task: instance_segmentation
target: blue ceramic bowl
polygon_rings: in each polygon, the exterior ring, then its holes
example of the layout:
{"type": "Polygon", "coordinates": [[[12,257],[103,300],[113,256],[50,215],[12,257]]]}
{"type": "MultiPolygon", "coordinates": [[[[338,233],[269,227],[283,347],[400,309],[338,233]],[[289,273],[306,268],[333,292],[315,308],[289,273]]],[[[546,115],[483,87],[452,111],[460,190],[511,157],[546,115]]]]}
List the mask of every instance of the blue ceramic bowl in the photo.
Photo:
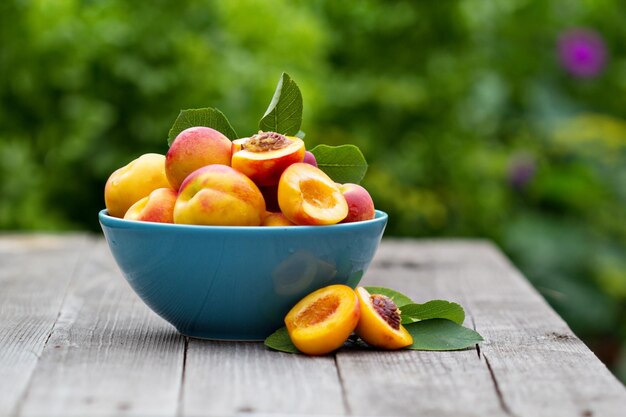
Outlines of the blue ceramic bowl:
{"type": "Polygon", "coordinates": [[[387,214],[378,210],[374,220],[327,226],[256,227],[199,226],[130,221],[110,216],[103,209],[99,214],[99,220],[112,254],[130,286],[152,310],[176,327],[179,332],[190,337],[227,340],[261,340],[283,325],[284,316],[297,301],[314,290],[332,284],[345,284],[355,288],[367,269],[381,240],[387,221],[387,214]]]}

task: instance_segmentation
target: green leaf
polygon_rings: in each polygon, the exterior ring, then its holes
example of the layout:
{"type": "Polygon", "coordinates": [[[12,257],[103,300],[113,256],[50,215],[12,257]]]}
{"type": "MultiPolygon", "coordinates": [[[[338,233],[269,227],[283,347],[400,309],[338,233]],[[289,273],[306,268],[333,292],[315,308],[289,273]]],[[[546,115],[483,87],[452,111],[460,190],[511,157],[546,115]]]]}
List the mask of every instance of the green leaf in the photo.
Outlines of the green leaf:
{"type": "Polygon", "coordinates": [[[292,80],[288,74],[283,73],[279,81],[272,99],[264,115],[259,123],[259,128],[264,131],[271,131],[292,136],[298,134],[302,120],[303,103],[300,90],[296,83],[292,80]]]}
{"type": "Polygon", "coordinates": [[[402,324],[407,324],[419,321],[438,318],[450,320],[462,326],[465,318],[465,314],[462,306],[456,303],[443,300],[432,300],[422,304],[410,304],[404,305],[401,309],[402,324]]]}
{"type": "Polygon", "coordinates": [[[359,148],[353,145],[343,145],[337,146],[319,145],[311,150],[316,159],[318,167],[336,182],[341,183],[354,183],[358,184],[364,177],[368,167],[367,163],[362,153],[359,148]]]}
{"type": "Polygon", "coordinates": [[[303,140],[305,139],[306,135],[306,133],[304,131],[300,130],[294,135],[297,137],[303,140]]]}
{"type": "Polygon", "coordinates": [[[178,116],[168,134],[168,146],[172,143],[178,134],[184,130],[191,127],[200,126],[209,127],[218,131],[225,135],[228,139],[233,140],[237,138],[237,134],[224,114],[220,110],[213,108],[200,108],[198,109],[193,109],[181,110],[178,116]]]}
{"type": "Polygon", "coordinates": [[[388,288],[372,286],[363,287],[371,294],[377,294],[384,295],[392,299],[397,306],[402,309],[404,305],[413,304],[413,301],[407,296],[397,291],[388,288]]]}
{"type": "Polygon", "coordinates": [[[473,330],[461,326],[452,321],[444,319],[429,319],[406,325],[406,329],[413,336],[413,344],[405,349],[418,350],[440,351],[445,350],[458,350],[470,347],[484,340],[478,333],[473,330]]]}
{"type": "Polygon", "coordinates": [[[288,334],[286,327],[282,327],[266,338],[264,343],[268,348],[279,351],[289,353],[300,353],[291,340],[288,334]]]}

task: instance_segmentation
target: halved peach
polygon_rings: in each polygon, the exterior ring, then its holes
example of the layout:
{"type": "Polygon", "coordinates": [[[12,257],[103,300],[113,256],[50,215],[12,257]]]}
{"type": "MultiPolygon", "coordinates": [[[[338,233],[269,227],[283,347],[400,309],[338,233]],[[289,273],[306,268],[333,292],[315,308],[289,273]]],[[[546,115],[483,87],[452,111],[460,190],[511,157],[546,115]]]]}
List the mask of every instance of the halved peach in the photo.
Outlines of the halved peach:
{"type": "Polygon", "coordinates": [[[301,352],[311,355],[323,355],[331,352],[341,347],[355,329],[360,317],[360,307],[358,298],[352,288],[344,285],[332,285],[320,289],[306,296],[291,309],[285,318],[285,323],[289,335],[293,343],[301,352]]]}
{"type": "Polygon", "coordinates": [[[247,176],[260,186],[269,186],[278,184],[282,172],[289,166],[294,163],[303,161],[305,152],[305,146],[303,141],[296,137],[289,137],[273,132],[260,132],[247,139],[241,139],[235,140],[232,146],[233,153],[231,162],[231,166],[247,176]]]}
{"type": "Polygon", "coordinates": [[[326,174],[318,168],[306,163],[291,164],[282,174],[278,187],[278,204],[283,214],[294,223],[300,225],[324,225],[340,223],[348,214],[348,204],[337,184],[326,174]]]}
{"type": "Polygon", "coordinates": [[[372,346],[378,347],[383,349],[392,350],[399,349],[411,345],[413,341],[412,337],[401,323],[400,311],[394,301],[388,297],[380,294],[370,294],[364,287],[359,287],[355,290],[359,300],[361,312],[361,317],[356,328],[357,335],[367,343],[372,346]]]}

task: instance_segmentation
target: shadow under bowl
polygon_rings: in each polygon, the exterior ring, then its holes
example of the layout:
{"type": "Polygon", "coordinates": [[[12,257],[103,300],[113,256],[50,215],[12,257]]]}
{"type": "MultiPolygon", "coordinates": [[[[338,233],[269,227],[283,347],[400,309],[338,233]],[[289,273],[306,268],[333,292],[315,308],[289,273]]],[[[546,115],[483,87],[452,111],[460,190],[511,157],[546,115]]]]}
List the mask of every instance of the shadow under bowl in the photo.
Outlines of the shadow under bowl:
{"type": "Polygon", "coordinates": [[[375,220],[326,226],[252,227],[181,225],[133,221],[112,217],[103,209],[99,214],[99,221],[114,259],[133,290],[153,311],[173,325],[184,335],[199,338],[223,340],[262,340],[283,325],[284,317],[293,305],[310,292],[327,285],[340,284],[356,287],[367,269],[380,243],[387,221],[387,214],[377,210],[375,220]]]}

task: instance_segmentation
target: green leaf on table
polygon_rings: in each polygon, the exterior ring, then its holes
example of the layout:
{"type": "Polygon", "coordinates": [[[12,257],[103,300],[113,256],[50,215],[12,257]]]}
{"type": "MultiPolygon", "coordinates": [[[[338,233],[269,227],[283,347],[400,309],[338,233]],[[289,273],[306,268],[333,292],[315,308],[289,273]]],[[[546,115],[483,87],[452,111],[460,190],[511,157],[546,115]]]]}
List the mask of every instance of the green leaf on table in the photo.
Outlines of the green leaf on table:
{"type": "Polygon", "coordinates": [[[291,340],[287,331],[286,327],[282,327],[266,338],[264,343],[268,348],[279,351],[289,353],[300,353],[291,340]]]}
{"type": "Polygon", "coordinates": [[[443,300],[432,300],[422,304],[413,303],[404,305],[401,309],[402,324],[408,324],[424,320],[439,318],[450,320],[462,326],[465,318],[465,314],[462,306],[456,303],[443,300]]]}
{"type": "Polygon", "coordinates": [[[302,120],[303,102],[300,90],[296,83],[292,80],[288,74],[283,73],[279,81],[272,99],[264,115],[259,123],[259,128],[264,131],[271,131],[291,136],[295,135],[299,132],[302,120]]]}
{"type": "Polygon", "coordinates": [[[188,128],[198,126],[208,127],[219,131],[231,140],[237,139],[237,134],[224,114],[219,110],[215,108],[200,108],[198,109],[191,109],[181,110],[178,116],[170,130],[168,136],[168,145],[171,145],[174,140],[179,133],[188,128]]]}
{"type": "Polygon", "coordinates": [[[382,287],[370,286],[366,286],[365,289],[371,294],[377,294],[384,295],[392,299],[396,305],[398,307],[402,309],[404,305],[413,304],[413,301],[407,296],[397,291],[388,288],[382,287]]]}
{"type": "Polygon", "coordinates": [[[471,329],[462,326],[452,321],[444,319],[430,319],[404,325],[413,338],[413,344],[405,349],[416,350],[441,351],[446,350],[458,350],[470,347],[484,340],[478,333],[471,329]]]}
{"type": "Polygon", "coordinates": [[[347,144],[338,146],[319,145],[310,150],[315,157],[318,167],[328,175],[334,181],[340,183],[353,183],[358,184],[364,177],[368,167],[367,163],[360,149],[356,146],[347,144]]]}

